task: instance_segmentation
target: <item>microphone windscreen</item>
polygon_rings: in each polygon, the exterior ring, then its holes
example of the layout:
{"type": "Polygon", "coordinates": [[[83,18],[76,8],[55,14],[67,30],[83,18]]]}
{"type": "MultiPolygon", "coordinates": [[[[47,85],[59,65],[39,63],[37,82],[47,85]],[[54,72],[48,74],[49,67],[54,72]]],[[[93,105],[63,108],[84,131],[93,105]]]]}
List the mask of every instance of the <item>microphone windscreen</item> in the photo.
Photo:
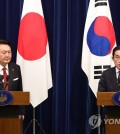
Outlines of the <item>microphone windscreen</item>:
{"type": "Polygon", "coordinates": [[[2,81],[4,77],[3,75],[0,75],[0,81],[2,81]]]}
{"type": "Polygon", "coordinates": [[[9,80],[10,76],[8,74],[6,77],[7,82],[9,80]]]}

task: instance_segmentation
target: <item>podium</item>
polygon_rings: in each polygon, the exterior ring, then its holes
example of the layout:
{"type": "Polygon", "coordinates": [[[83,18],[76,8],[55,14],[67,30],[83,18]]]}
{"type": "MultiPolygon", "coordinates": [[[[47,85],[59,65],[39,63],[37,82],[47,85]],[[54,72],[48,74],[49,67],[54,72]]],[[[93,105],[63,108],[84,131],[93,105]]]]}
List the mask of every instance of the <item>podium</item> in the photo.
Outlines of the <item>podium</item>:
{"type": "MultiPolygon", "coordinates": [[[[100,106],[104,105],[105,106],[118,106],[116,105],[112,102],[112,96],[117,92],[97,92],[97,105],[100,106]]],[[[117,124],[111,122],[111,121],[115,121],[115,119],[109,118],[106,117],[105,120],[109,120],[110,122],[105,123],[105,134],[119,134],[120,132],[120,124],[115,123],[117,124]]]]}
{"type": "MultiPolygon", "coordinates": [[[[17,117],[19,116],[13,117],[15,118],[11,117],[7,117],[7,116],[3,118],[0,117],[0,134],[23,134],[23,122],[22,120],[17,117]]],[[[8,106],[12,108],[12,106],[23,106],[28,105],[30,104],[29,97],[29,92],[15,91],[14,91],[9,92],[13,95],[13,99],[12,103],[8,104],[10,105],[8,106]]],[[[5,107],[7,106],[0,106],[0,108],[5,107]]]]}

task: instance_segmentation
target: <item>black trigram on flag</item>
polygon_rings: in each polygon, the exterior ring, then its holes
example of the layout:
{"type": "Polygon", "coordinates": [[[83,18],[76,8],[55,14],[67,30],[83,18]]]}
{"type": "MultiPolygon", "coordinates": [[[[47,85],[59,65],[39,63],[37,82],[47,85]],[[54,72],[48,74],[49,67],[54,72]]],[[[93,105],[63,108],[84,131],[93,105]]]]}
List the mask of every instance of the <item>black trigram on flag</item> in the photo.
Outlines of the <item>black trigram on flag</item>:
{"type": "Polygon", "coordinates": [[[110,65],[101,65],[103,66],[100,65],[98,66],[94,66],[94,79],[100,79],[103,71],[110,68],[112,66],[110,65]]]}
{"type": "Polygon", "coordinates": [[[95,0],[95,7],[100,6],[107,6],[107,0],[95,0]]]}

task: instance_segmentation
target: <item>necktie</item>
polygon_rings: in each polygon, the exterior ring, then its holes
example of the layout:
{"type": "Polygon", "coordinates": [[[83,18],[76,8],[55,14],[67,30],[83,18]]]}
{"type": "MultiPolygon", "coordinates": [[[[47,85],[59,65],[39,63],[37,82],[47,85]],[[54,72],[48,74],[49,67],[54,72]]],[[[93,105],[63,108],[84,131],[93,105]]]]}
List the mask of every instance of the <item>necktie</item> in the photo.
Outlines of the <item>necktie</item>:
{"type": "Polygon", "coordinates": [[[120,89],[120,70],[118,73],[118,86],[120,89]]]}
{"type": "Polygon", "coordinates": [[[6,82],[7,82],[7,74],[5,66],[2,70],[3,70],[4,82],[4,86],[5,90],[8,90],[8,86],[6,82]]]}

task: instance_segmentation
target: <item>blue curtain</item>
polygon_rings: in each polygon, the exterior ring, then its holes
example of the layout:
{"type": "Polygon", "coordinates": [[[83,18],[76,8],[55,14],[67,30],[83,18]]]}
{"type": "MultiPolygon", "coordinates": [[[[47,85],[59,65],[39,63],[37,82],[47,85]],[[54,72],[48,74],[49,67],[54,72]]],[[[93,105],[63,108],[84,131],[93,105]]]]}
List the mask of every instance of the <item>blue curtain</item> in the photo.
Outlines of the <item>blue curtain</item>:
{"type": "MultiPolygon", "coordinates": [[[[43,103],[36,107],[36,134],[97,134],[98,129],[91,129],[88,121],[90,116],[97,113],[96,99],[88,85],[87,78],[81,68],[81,63],[82,45],[84,28],[87,10],[88,8],[89,0],[42,0],[43,9],[46,22],[47,29],[49,41],[51,62],[53,82],[53,88],[50,89],[48,98],[43,103]]],[[[13,56],[11,61],[16,62],[16,54],[17,46],[18,32],[21,14],[22,10],[23,0],[0,0],[0,19],[1,17],[0,24],[0,38],[10,40],[12,44],[13,56]]],[[[112,17],[116,35],[117,44],[120,45],[120,19],[119,14],[120,10],[119,6],[120,4],[119,0],[114,1],[110,0],[110,5],[112,17]]],[[[33,118],[33,111],[32,106],[26,106],[26,113],[24,123],[24,131],[26,131],[26,134],[33,134],[33,122],[31,122],[33,118]]]]}

